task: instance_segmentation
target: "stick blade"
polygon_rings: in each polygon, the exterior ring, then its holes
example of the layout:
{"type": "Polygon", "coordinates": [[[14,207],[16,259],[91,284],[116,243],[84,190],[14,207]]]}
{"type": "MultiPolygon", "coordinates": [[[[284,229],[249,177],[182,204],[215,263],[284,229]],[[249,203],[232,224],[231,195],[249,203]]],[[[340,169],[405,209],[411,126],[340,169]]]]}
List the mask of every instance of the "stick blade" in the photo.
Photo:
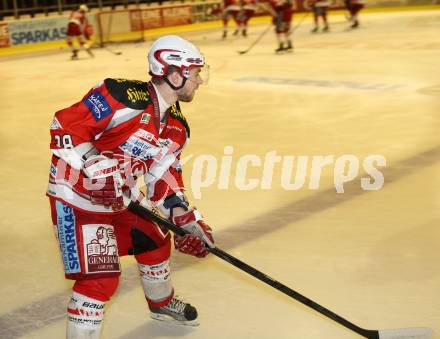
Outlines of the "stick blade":
{"type": "Polygon", "coordinates": [[[433,335],[433,331],[431,328],[419,327],[413,328],[390,329],[386,330],[379,330],[379,339],[431,339],[433,335]]]}

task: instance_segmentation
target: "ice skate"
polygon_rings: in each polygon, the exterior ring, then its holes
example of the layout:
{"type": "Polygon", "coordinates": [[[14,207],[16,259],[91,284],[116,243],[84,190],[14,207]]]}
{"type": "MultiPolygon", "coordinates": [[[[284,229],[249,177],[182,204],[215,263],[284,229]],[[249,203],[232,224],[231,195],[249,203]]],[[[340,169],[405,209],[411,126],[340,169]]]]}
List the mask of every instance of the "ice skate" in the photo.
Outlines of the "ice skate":
{"type": "Polygon", "coordinates": [[[282,43],[280,43],[279,47],[274,51],[276,52],[274,53],[279,54],[285,51],[284,44],[282,43]]]}
{"type": "Polygon", "coordinates": [[[78,50],[74,49],[76,50],[72,50],[71,60],[77,60],[78,58],[78,50]]]}
{"type": "Polygon", "coordinates": [[[86,49],[86,51],[92,59],[93,57],[94,59],[94,55],[90,48],[86,49]]]}
{"type": "Polygon", "coordinates": [[[196,308],[191,305],[180,300],[175,297],[173,297],[169,303],[163,307],[157,308],[149,306],[150,310],[150,315],[152,319],[163,321],[166,321],[183,325],[192,326],[198,326],[199,324],[197,318],[198,316],[196,308]]]}

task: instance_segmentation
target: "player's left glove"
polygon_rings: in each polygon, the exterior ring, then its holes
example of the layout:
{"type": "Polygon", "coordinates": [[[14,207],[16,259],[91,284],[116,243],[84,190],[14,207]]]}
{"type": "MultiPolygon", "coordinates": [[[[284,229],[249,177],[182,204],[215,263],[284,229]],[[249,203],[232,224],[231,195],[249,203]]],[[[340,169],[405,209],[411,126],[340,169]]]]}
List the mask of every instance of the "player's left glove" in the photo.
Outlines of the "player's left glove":
{"type": "Polygon", "coordinates": [[[207,256],[209,252],[206,247],[215,247],[211,228],[204,222],[201,214],[197,209],[193,208],[182,215],[172,217],[172,220],[175,225],[183,229],[188,233],[184,236],[175,235],[174,240],[175,248],[183,253],[193,255],[201,258],[207,256]]]}

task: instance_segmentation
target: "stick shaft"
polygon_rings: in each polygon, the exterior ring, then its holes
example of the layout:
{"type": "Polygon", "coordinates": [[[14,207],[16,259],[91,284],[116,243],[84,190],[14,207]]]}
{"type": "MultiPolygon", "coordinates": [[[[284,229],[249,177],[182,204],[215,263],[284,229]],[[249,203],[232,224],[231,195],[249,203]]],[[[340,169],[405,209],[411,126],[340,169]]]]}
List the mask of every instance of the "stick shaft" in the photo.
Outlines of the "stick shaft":
{"type": "Polygon", "coordinates": [[[307,18],[310,12],[306,12],[301,18],[298,22],[294,28],[293,28],[291,33],[293,33],[300,27],[302,23],[305,19],[306,18],[307,18]]]}
{"type": "MultiPolygon", "coordinates": [[[[272,25],[272,22],[257,38],[246,50],[240,51],[239,50],[239,54],[243,54],[247,53],[264,37],[270,29],[272,25]]],[[[296,26],[291,30],[290,34],[292,34],[296,31],[307,16],[308,16],[309,12],[307,12],[307,13],[303,15],[296,26]]]]}
{"type": "MultiPolygon", "coordinates": [[[[218,248],[219,247],[211,248],[207,247],[208,250],[214,255],[238,268],[265,283],[314,310],[331,319],[362,336],[371,339],[379,339],[379,331],[371,330],[364,329],[352,323],[326,308],[288,287],[240,260],[218,248]]],[[[131,202],[128,207],[132,211],[142,217],[153,221],[175,233],[181,236],[185,234],[184,230],[178,227],[168,220],[158,215],[138,204],[131,202]]]]}
{"type": "Polygon", "coordinates": [[[211,253],[224,260],[254,277],[283,293],[307,306],[344,326],[345,327],[367,338],[374,339],[379,339],[378,331],[372,331],[361,328],[333,312],[285,285],[238,259],[216,247],[217,248],[209,249],[211,253]]]}
{"type": "Polygon", "coordinates": [[[240,54],[244,54],[248,52],[264,37],[271,28],[272,24],[270,24],[257,38],[246,50],[239,52],[240,54]]]}
{"type": "Polygon", "coordinates": [[[105,51],[106,50],[111,53],[115,55],[121,55],[122,53],[123,52],[115,51],[107,47],[105,47],[105,51]]]}

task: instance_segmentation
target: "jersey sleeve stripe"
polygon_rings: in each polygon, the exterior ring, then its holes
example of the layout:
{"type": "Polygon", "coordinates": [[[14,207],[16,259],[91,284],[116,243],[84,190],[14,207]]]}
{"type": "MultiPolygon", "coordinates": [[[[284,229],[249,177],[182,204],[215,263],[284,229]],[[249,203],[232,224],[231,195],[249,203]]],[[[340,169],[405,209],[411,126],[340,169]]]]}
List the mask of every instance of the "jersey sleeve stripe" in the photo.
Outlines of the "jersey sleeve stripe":
{"type": "Polygon", "coordinates": [[[118,126],[123,123],[129,120],[142,113],[145,110],[137,110],[129,108],[124,108],[116,111],[111,120],[105,129],[105,131],[106,131],[113,128],[118,126]]]}

